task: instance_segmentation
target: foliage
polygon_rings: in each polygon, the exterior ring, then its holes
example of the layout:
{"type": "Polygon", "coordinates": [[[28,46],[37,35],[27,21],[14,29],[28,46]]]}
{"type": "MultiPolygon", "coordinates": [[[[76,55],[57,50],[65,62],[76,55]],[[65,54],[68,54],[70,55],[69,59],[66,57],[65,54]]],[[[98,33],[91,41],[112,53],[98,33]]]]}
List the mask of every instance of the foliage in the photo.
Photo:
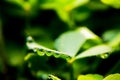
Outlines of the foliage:
{"type": "Polygon", "coordinates": [[[112,6],[116,8],[120,8],[120,4],[119,0],[101,0],[102,2],[108,5],[112,6]]]}
{"type": "Polygon", "coordinates": [[[119,13],[120,4],[119,0],[0,0],[0,11],[1,9],[0,16],[0,80],[58,80],[119,80],[120,76],[120,61],[119,57],[120,47],[120,23],[119,25],[120,18],[119,13]]]}
{"type": "Polygon", "coordinates": [[[103,80],[103,76],[96,74],[89,74],[85,75],[79,75],[77,80],[103,80]]]}
{"type": "Polygon", "coordinates": [[[112,74],[104,78],[103,80],[119,80],[120,76],[120,74],[116,73],[117,74],[112,74]]]}

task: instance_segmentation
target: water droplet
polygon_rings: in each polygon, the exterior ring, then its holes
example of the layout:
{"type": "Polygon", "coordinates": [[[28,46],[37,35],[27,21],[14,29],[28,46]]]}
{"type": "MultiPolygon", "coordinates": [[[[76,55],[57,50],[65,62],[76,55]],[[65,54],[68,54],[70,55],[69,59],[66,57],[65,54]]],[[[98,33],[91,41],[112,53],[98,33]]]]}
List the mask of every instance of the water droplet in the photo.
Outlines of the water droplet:
{"type": "Polygon", "coordinates": [[[61,58],[66,60],[68,61],[72,58],[70,56],[63,54],[61,54],[61,58]]]}
{"type": "Polygon", "coordinates": [[[38,51],[35,49],[33,49],[33,52],[36,53],[38,51]]]}
{"type": "Polygon", "coordinates": [[[54,53],[54,55],[53,53],[54,57],[59,58],[60,56],[60,54],[58,53],[54,53]]]}
{"type": "Polygon", "coordinates": [[[66,59],[68,61],[72,58],[69,56],[67,56],[66,59]]]}
{"type": "Polygon", "coordinates": [[[38,55],[42,56],[46,53],[43,52],[40,52],[39,50],[38,55]]]}
{"type": "Polygon", "coordinates": [[[61,58],[65,59],[67,57],[65,56],[67,55],[63,54],[62,53],[61,58]]]}
{"type": "Polygon", "coordinates": [[[53,55],[53,52],[51,51],[46,51],[46,55],[49,56],[53,55]]]}
{"type": "Polygon", "coordinates": [[[103,54],[102,54],[99,56],[103,59],[104,59],[108,58],[109,54],[107,53],[103,54]]]}
{"type": "Polygon", "coordinates": [[[32,37],[30,36],[27,37],[27,42],[30,43],[32,43],[34,41],[32,37]]]}
{"type": "Polygon", "coordinates": [[[37,51],[38,55],[43,56],[45,53],[43,49],[38,49],[37,51]]]}
{"type": "Polygon", "coordinates": [[[44,52],[44,49],[40,48],[38,50],[42,52],[44,52]]]}

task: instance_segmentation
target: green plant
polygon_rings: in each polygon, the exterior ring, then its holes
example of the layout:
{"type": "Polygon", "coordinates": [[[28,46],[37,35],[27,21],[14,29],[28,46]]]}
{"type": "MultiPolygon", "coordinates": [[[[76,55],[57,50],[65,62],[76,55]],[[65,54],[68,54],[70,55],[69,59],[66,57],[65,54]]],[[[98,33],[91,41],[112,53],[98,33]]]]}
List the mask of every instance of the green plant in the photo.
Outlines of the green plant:
{"type": "Polygon", "coordinates": [[[118,80],[120,77],[120,68],[119,70],[120,63],[119,59],[120,45],[120,30],[118,26],[120,26],[119,22],[119,15],[117,15],[119,8],[120,8],[118,0],[112,1],[114,0],[93,0],[95,1],[89,0],[4,0],[6,1],[1,1],[2,5],[0,7],[2,7],[1,11],[2,10],[0,18],[0,71],[1,75],[6,75],[4,79],[21,80],[45,80],[49,79],[56,80],[110,80],[118,80]],[[11,77],[11,70],[17,71],[11,77]],[[98,13],[104,13],[100,18],[98,13]],[[110,16],[116,11],[116,15],[110,16]],[[108,66],[104,64],[111,63],[112,67],[110,64],[108,66]],[[105,24],[104,20],[109,23],[110,24],[105,24]],[[103,15],[108,17],[104,19],[103,15]],[[115,11],[112,14],[111,10],[115,11]],[[98,70],[102,68],[101,72],[98,70]],[[111,13],[109,17],[108,13],[111,13]],[[105,26],[102,29],[101,26],[105,26]],[[111,26],[112,28],[108,27],[107,26],[111,26]],[[114,21],[111,19],[115,19],[114,21]],[[23,42],[20,41],[23,40],[23,42]]]}
{"type": "MultiPolygon", "coordinates": [[[[32,67],[32,65],[34,65],[39,64],[35,62],[34,61],[35,57],[40,56],[44,56],[48,57],[48,61],[49,61],[49,57],[51,57],[51,56],[55,58],[56,59],[60,59],[58,58],[64,59],[63,64],[59,65],[58,67],[62,66],[66,67],[66,66],[67,63],[68,66],[67,67],[70,67],[72,71],[73,70],[74,70],[73,68],[76,68],[72,66],[75,65],[77,66],[80,64],[78,63],[73,64],[75,63],[74,62],[78,60],[86,57],[97,56],[101,56],[102,59],[103,57],[103,59],[108,57],[113,50],[111,46],[102,43],[100,38],[86,28],[84,27],[81,28],[74,31],[70,31],[65,33],[59,37],[56,41],[55,46],[56,44],[56,48],[60,51],[54,51],[56,50],[49,49],[38,44],[34,41],[33,41],[32,37],[29,36],[27,39],[27,43],[26,43],[28,47],[28,49],[32,50],[33,52],[28,53],[28,54],[25,58],[25,60],[29,62],[29,64],[31,64],[30,68],[34,70],[35,67],[32,67]],[[61,51],[63,52],[58,52],[61,51]],[[79,53],[80,52],[82,53],[79,53]]],[[[70,72],[70,76],[72,76],[68,79],[74,79],[73,74],[74,76],[73,72],[70,72]]],[[[47,71],[48,74],[53,73],[47,71]]],[[[47,63],[47,59],[44,60],[46,60],[45,62],[47,63]]],[[[40,60],[38,58],[37,62],[40,60]]],[[[53,64],[55,64],[54,62],[53,64]]],[[[76,71],[75,73],[77,73],[76,71]]],[[[57,66],[56,67],[57,69],[57,66]]],[[[59,73],[59,70],[58,71],[59,73]]]]}

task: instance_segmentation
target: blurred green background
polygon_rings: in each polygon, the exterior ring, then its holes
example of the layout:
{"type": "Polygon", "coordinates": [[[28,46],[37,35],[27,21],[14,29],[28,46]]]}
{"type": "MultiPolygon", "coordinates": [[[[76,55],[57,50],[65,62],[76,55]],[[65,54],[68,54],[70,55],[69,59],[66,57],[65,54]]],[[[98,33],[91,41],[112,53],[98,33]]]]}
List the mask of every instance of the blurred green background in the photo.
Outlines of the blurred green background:
{"type": "MultiPolygon", "coordinates": [[[[42,80],[37,78],[36,78],[32,72],[32,75],[30,71],[27,66],[27,65],[24,60],[24,58],[27,53],[26,41],[26,37],[29,35],[33,37],[37,43],[38,43],[49,48],[54,49],[54,41],[64,32],[68,31],[73,30],[81,26],[86,26],[97,35],[103,39],[103,42],[109,43],[110,41],[111,40],[119,34],[120,34],[120,1],[118,0],[0,0],[0,80],[42,80]]],[[[98,64],[98,66],[94,68],[92,66],[93,70],[83,70],[81,74],[91,73],[95,73],[104,75],[107,73],[119,73],[120,71],[119,66],[120,68],[120,58],[119,60],[120,52],[120,39],[119,35],[117,39],[118,40],[118,44],[114,43],[117,47],[115,46],[116,51],[108,58],[103,60],[99,58],[97,60],[95,57],[82,59],[80,62],[85,66],[91,65],[92,63],[97,64],[98,64]],[[95,63],[93,63],[94,59],[99,61],[95,63]],[[90,61],[92,61],[91,63],[90,65],[90,61]]]]}

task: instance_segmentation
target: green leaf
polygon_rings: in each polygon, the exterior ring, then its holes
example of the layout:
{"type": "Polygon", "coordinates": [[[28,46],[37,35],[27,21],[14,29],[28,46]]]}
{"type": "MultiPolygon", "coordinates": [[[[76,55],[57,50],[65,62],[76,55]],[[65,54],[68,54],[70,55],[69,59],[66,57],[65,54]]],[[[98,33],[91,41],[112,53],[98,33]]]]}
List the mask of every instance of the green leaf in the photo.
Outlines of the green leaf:
{"type": "Polygon", "coordinates": [[[106,45],[97,45],[99,46],[95,46],[81,53],[75,57],[76,59],[88,57],[94,56],[101,55],[102,58],[106,58],[104,57],[105,55],[107,58],[108,54],[107,57],[106,55],[105,53],[109,53],[112,52],[112,48],[110,46],[106,45]],[[102,54],[103,54],[103,55],[102,56],[102,54]]]}
{"type": "Polygon", "coordinates": [[[57,77],[53,75],[49,75],[49,79],[56,80],[62,80],[57,77]]]}
{"type": "Polygon", "coordinates": [[[89,2],[89,0],[54,0],[52,1],[47,2],[49,1],[47,1],[42,4],[40,4],[40,8],[47,9],[52,9],[56,11],[61,20],[63,20],[63,21],[68,23],[70,19],[70,17],[69,12],[73,10],[75,8],[79,6],[81,6],[89,2]]]}
{"type": "Polygon", "coordinates": [[[63,21],[68,23],[69,24],[70,17],[69,13],[61,9],[56,9],[56,11],[61,20],[63,20],[63,21]]]}
{"type": "MultiPolygon", "coordinates": [[[[59,75],[63,77],[64,75],[66,79],[67,78],[68,78],[69,73],[68,62],[71,58],[71,57],[61,52],[50,49],[40,45],[41,44],[37,44],[32,38],[32,37],[29,36],[27,39],[27,42],[26,42],[28,49],[28,53],[25,57],[24,59],[28,64],[28,66],[32,72],[32,74],[38,78],[40,78],[40,80],[43,79],[45,79],[47,75],[52,73],[53,74],[59,75]],[[43,74],[40,72],[44,72],[43,74]],[[67,70],[67,71],[65,70],[66,68],[67,70]]],[[[51,79],[56,80],[58,79],[59,80],[58,78],[54,76],[50,76],[51,79]]]]}
{"type": "Polygon", "coordinates": [[[115,8],[120,8],[120,1],[118,0],[101,0],[101,2],[102,2],[115,8]]]}
{"type": "Polygon", "coordinates": [[[110,43],[109,41],[109,45],[113,47],[114,49],[114,51],[120,50],[120,32],[110,43]]]}
{"type": "MultiPolygon", "coordinates": [[[[58,51],[47,48],[37,43],[33,40],[31,36],[30,35],[27,39],[26,46],[27,44],[28,49],[33,50],[33,52],[35,52],[40,56],[45,56],[45,55],[49,57],[50,56],[54,56],[56,58],[62,58],[68,61],[69,59],[70,61],[71,57],[65,53],[58,51]]],[[[29,54],[24,58],[26,59],[30,58],[28,57],[32,55],[33,54],[29,54]]]]}
{"type": "Polygon", "coordinates": [[[8,0],[6,1],[11,3],[16,7],[11,7],[13,8],[9,9],[10,14],[11,14],[15,16],[16,14],[17,18],[19,16],[23,16],[21,17],[26,16],[32,17],[36,16],[39,8],[39,0],[8,0]]]}
{"type": "Polygon", "coordinates": [[[30,59],[31,57],[35,55],[34,53],[30,53],[24,57],[25,62],[26,61],[30,59]]]}
{"type": "Polygon", "coordinates": [[[89,8],[84,6],[83,7],[79,7],[73,10],[75,11],[72,11],[72,16],[75,21],[80,22],[85,20],[90,17],[91,12],[89,8]]]}
{"type": "Polygon", "coordinates": [[[70,11],[75,8],[79,6],[81,6],[89,2],[89,0],[53,0],[51,1],[47,0],[45,1],[41,4],[40,5],[41,8],[46,9],[51,9],[49,8],[53,9],[57,8],[57,7],[62,9],[62,8],[66,11],[70,11]]]}
{"type": "Polygon", "coordinates": [[[101,0],[91,0],[88,5],[89,9],[94,10],[106,10],[110,7],[109,6],[104,4],[99,1],[101,0]]]}
{"type": "Polygon", "coordinates": [[[102,80],[120,80],[120,74],[116,73],[117,74],[113,74],[109,75],[102,80]]]}
{"type": "Polygon", "coordinates": [[[77,79],[78,80],[103,80],[103,76],[96,74],[88,74],[86,75],[79,75],[77,79]]]}
{"type": "Polygon", "coordinates": [[[57,38],[55,42],[55,46],[57,49],[58,50],[63,52],[72,57],[74,57],[80,49],[82,47],[86,48],[87,49],[92,46],[97,44],[101,43],[101,39],[87,28],[86,27],[83,27],[79,28],[74,31],[69,31],[64,33],[59,37],[57,38]]]}
{"type": "Polygon", "coordinates": [[[103,40],[107,42],[110,42],[111,41],[119,34],[120,30],[118,29],[114,29],[106,31],[105,32],[102,37],[103,37],[103,40]]]}
{"type": "Polygon", "coordinates": [[[115,51],[119,51],[120,49],[120,45],[119,47],[120,41],[120,30],[119,29],[115,30],[112,30],[106,31],[103,35],[104,42],[105,40],[109,46],[110,45],[113,49],[115,51]]]}
{"type": "Polygon", "coordinates": [[[26,0],[28,1],[22,0],[6,0],[9,2],[14,3],[21,6],[22,7],[27,9],[27,8],[31,6],[36,5],[37,1],[38,0],[26,0]]]}

